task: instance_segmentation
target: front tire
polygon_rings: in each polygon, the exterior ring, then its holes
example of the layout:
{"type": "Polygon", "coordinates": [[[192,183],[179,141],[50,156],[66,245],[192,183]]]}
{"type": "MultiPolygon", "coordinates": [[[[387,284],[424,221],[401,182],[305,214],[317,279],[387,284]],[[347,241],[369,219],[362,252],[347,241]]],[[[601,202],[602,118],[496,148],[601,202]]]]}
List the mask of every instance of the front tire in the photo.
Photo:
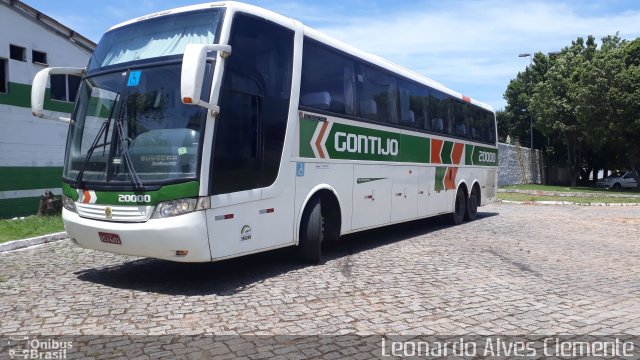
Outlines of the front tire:
{"type": "Polygon", "coordinates": [[[480,197],[476,187],[473,187],[471,194],[467,201],[465,215],[465,220],[472,221],[476,220],[477,214],[477,210],[480,203],[480,197]]]}
{"type": "Polygon", "coordinates": [[[466,197],[462,188],[459,188],[456,195],[455,203],[454,212],[450,214],[450,221],[452,225],[458,225],[462,223],[464,219],[466,211],[466,197]]]}
{"type": "Polygon", "coordinates": [[[620,190],[621,188],[621,184],[619,183],[615,183],[612,188],[612,189],[616,190],[620,190]]]}
{"type": "Polygon", "coordinates": [[[314,264],[318,264],[321,259],[321,245],[323,241],[323,232],[321,206],[320,198],[314,197],[309,202],[305,208],[302,215],[300,227],[298,251],[300,259],[305,263],[314,264]]]}

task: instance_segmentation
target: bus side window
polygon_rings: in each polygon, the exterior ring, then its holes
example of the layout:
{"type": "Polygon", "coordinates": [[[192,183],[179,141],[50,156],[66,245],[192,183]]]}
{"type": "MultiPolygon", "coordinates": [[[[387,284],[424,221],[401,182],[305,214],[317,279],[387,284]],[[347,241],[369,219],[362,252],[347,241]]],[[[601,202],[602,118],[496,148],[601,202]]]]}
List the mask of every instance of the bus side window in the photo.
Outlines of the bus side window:
{"type": "Polygon", "coordinates": [[[423,86],[418,85],[405,80],[398,80],[399,97],[400,119],[400,124],[424,130],[426,122],[427,101],[427,89],[423,86]]]}
{"type": "Polygon", "coordinates": [[[334,51],[332,51],[312,40],[305,38],[303,48],[303,57],[300,99],[300,106],[342,114],[355,115],[354,90],[354,65],[352,61],[334,51]]]}
{"type": "Polygon", "coordinates": [[[454,131],[453,135],[461,137],[468,137],[468,131],[465,116],[465,105],[458,101],[453,101],[452,105],[454,124],[454,131]]]}
{"type": "Polygon", "coordinates": [[[431,126],[431,130],[437,133],[448,134],[452,134],[452,120],[453,116],[451,106],[452,108],[452,101],[449,96],[437,90],[430,90],[428,98],[428,114],[431,126]]]}
{"type": "Polygon", "coordinates": [[[358,83],[359,115],[367,119],[390,123],[398,124],[397,97],[397,91],[395,78],[383,72],[365,65],[360,65],[360,72],[357,77],[358,83]]]}

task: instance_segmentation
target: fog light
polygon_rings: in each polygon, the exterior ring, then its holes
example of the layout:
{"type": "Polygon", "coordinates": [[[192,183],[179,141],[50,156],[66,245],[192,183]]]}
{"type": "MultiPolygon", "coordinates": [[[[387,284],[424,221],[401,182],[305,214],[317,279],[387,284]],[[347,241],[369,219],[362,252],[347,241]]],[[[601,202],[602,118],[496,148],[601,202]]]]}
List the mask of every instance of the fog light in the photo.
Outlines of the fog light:
{"type": "Polygon", "coordinates": [[[186,250],[176,250],[176,256],[186,256],[188,255],[188,251],[186,250]]]}

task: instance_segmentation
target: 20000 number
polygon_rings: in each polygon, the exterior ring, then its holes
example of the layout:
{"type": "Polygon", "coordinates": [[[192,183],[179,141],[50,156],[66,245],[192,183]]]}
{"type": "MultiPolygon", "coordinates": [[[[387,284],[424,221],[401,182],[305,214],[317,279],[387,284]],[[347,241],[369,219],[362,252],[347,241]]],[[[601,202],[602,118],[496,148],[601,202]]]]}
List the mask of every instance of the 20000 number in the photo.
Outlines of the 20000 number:
{"type": "Polygon", "coordinates": [[[149,195],[119,195],[118,197],[118,201],[121,202],[137,203],[142,202],[150,202],[151,200],[151,196],[149,195]]]}

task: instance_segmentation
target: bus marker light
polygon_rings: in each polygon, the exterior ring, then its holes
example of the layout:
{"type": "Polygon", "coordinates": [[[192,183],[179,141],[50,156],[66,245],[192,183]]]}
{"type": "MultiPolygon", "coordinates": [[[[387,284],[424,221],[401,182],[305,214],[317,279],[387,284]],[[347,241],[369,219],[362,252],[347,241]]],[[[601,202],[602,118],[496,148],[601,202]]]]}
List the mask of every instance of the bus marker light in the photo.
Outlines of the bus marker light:
{"type": "Polygon", "coordinates": [[[270,208],[268,209],[264,209],[259,211],[259,214],[265,214],[274,213],[275,211],[275,209],[274,208],[270,208]]]}
{"type": "Polygon", "coordinates": [[[188,251],[186,250],[176,250],[176,256],[186,256],[188,255],[188,251]]]}
{"type": "Polygon", "coordinates": [[[226,215],[221,215],[215,216],[215,219],[216,221],[223,220],[233,219],[234,218],[234,214],[224,214],[226,215]]]}
{"type": "Polygon", "coordinates": [[[193,102],[192,98],[188,97],[184,97],[183,99],[183,103],[188,104],[192,104],[193,102]]]}

